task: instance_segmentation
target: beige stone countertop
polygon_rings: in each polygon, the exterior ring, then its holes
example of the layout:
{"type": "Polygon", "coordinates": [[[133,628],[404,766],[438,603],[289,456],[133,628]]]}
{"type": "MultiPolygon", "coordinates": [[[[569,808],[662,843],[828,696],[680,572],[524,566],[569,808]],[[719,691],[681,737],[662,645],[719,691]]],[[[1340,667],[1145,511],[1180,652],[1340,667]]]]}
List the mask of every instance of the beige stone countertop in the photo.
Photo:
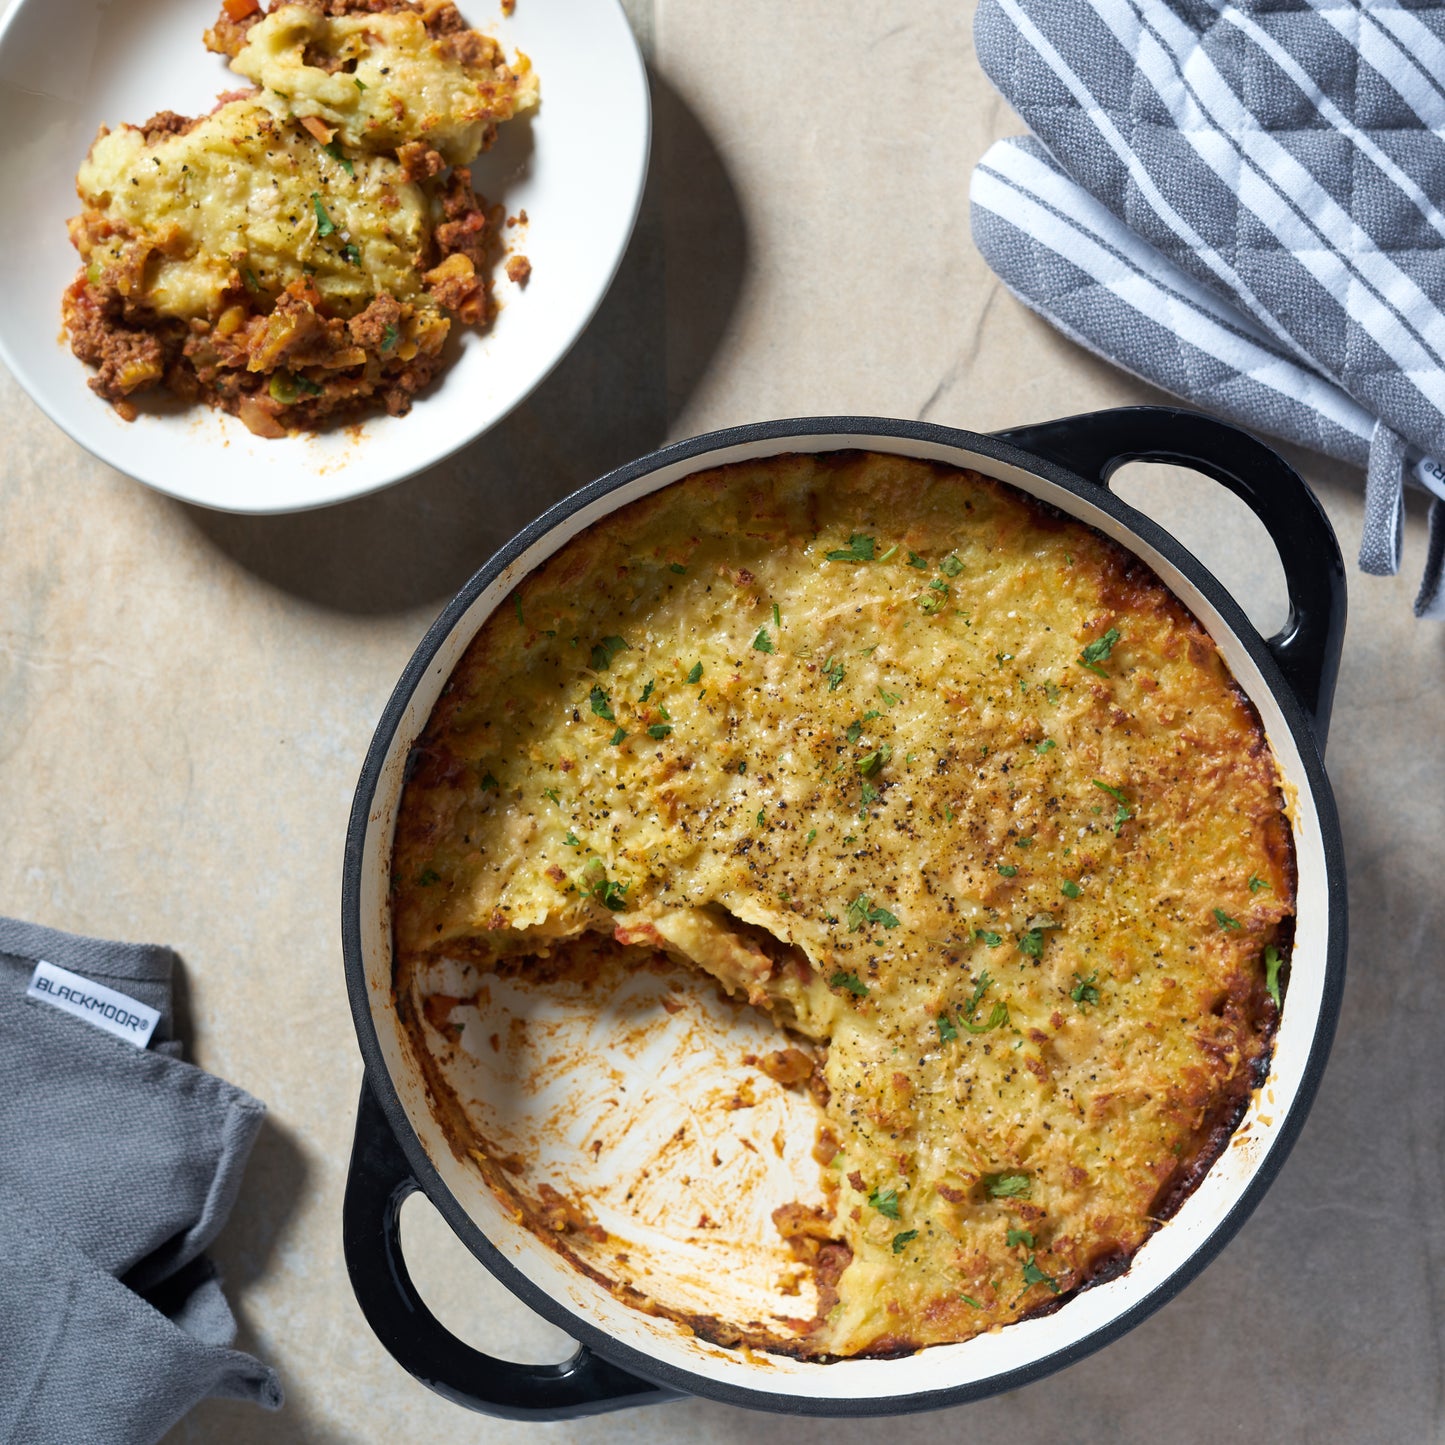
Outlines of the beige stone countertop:
{"type": "MultiPolygon", "coordinates": [[[[262,1097],[270,1109],[232,1219],[214,1249],[241,1322],[241,1343],[278,1367],[289,1399],[280,1415],[209,1401],[170,1434],[170,1442],[619,1441],[777,1442],[1110,1441],[1436,1441],[1445,1420],[1445,1084],[1444,851],[1445,627],[1413,621],[1410,604],[1425,545],[1423,509],[1410,505],[1404,574],[1386,581],[1350,574],[1351,616],[1328,760],[1343,822],[1350,882],[1351,967],[1333,1060],[1305,1132],[1273,1189],[1233,1243],[1180,1297],[1118,1343],[1049,1379],[984,1403],[892,1422],[796,1421],[692,1401],[544,1429],[468,1415],[405,1376],[363,1323],[343,1269],[339,1218],[361,1070],[344,988],[338,927],[342,847],[352,790],[374,723],[403,665],[441,604],[513,531],[581,483],[668,440],[747,420],[821,413],[876,413],[987,430],[1105,406],[1163,399],[1055,334],[995,283],[969,240],[970,167],[995,137],[1023,129],[974,62],[969,4],[636,0],[629,8],[651,68],[655,113],[653,166],[639,228],[610,296],[578,346],[529,403],[450,462],[372,498],[310,514],[251,519],[202,511],[150,492],[82,452],[0,373],[0,910],[71,931],[172,944],[184,960],[182,1025],[196,1061],[262,1097]]],[[[1267,629],[1283,619],[1283,582],[1261,529],[1230,496],[1195,474],[1133,467],[1120,488],[1196,548],[1267,629]]],[[[490,1279],[423,1200],[404,1210],[408,1258],[441,1318],[478,1346],[523,1359],[561,1359],[567,1344],[490,1279]]],[[[1300,453],[1352,559],[1362,523],[1360,476],[1300,453]]]]}

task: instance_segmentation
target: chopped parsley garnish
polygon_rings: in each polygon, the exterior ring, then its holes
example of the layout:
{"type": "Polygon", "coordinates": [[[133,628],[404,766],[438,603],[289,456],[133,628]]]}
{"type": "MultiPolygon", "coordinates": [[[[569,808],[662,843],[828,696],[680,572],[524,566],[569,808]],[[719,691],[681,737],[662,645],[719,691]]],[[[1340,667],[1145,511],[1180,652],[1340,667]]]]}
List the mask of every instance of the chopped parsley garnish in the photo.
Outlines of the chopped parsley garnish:
{"type": "Polygon", "coordinates": [[[1044,754],[1056,747],[1056,742],[1050,738],[1046,738],[1035,745],[1035,751],[1040,754],[1044,754]]]}
{"type": "Polygon", "coordinates": [[[870,777],[892,759],[892,747],[886,743],[857,760],[856,766],[860,774],[865,777],[870,777]]]}
{"type": "Polygon", "coordinates": [[[570,847],[576,847],[580,846],[580,841],[570,829],[564,838],[564,845],[570,847]]]}
{"type": "Polygon", "coordinates": [[[656,679],[651,679],[645,686],[640,696],[640,701],[645,702],[649,699],[655,689],[656,679]]]}
{"type": "Polygon", "coordinates": [[[522,605],[519,593],[514,593],[511,600],[513,601],[515,613],[519,625],[525,625],[522,605]]]}
{"type": "Polygon", "coordinates": [[[1031,1176],[1025,1171],[1009,1171],[985,1175],[981,1178],[989,1196],[996,1198],[1007,1198],[1028,1197],[1031,1191],[1031,1176]]]}
{"type": "Polygon", "coordinates": [[[737,773],[740,777],[746,775],[747,769],[747,763],[745,759],[737,764],[737,773]]]}
{"type": "Polygon", "coordinates": [[[1120,833],[1123,823],[1127,821],[1134,816],[1128,804],[1128,799],[1122,790],[1096,779],[1092,779],[1093,786],[1107,793],[1116,800],[1117,806],[1113,821],[1113,829],[1116,836],[1120,833]]]}
{"type": "Polygon", "coordinates": [[[941,1041],[946,1043],[956,1040],[958,1036],[957,1029],[945,1012],[937,1016],[937,1027],[941,1041]]]}
{"type": "Polygon", "coordinates": [[[361,254],[359,248],[353,243],[348,242],[341,247],[340,255],[350,264],[358,267],[361,263],[361,254]]]}
{"type": "Polygon", "coordinates": [[[774,653],[775,649],[771,638],[766,628],[760,628],[751,645],[753,649],[768,654],[774,653]]]}
{"type": "Polygon", "coordinates": [[[1217,924],[1224,930],[1239,930],[1242,926],[1238,920],[1230,916],[1221,907],[1215,907],[1212,911],[1217,924]]]}
{"type": "Polygon", "coordinates": [[[490,771],[485,771],[480,782],[480,786],[483,791],[499,791],[499,782],[490,771]]]}
{"type": "Polygon", "coordinates": [[[1265,955],[1267,991],[1277,1008],[1281,1007],[1281,996],[1279,986],[1279,974],[1283,960],[1275,947],[1271,945],[1266,948],[1265,955]]]}
{"type": "Polygon", "coordinates": [[[860,801],[862,808],[859,815],[860,819],[866,819],[866,808],[877,800],[880,795],[877,789],[865,781],[862,785],[860,795],[860,801]]]}
{"type": "Polygon", "coordinates": [[[1060,690],[1052,681],[1045,680],[1042,685],[1049,702],[1056,705],[1061,695],[1060,690]]]}
{"type": "Polygon", "coordinates": [[[254,271],[249,266],[243,269],[242,275],[247,289],[255,293],[259,292],[261,288],[260,283],[254,271]]]}
{"type": "Polygon", "coordinates": [[[1011,1227],[1008,1231],[1006,1238],[1007,1246],[1011,1248],[1022,1246],[1032,1249],[1035,1243],[1033,1234],[1025,1229],[1011,1227]]]}
{"type": "Polygon", "coordinates": [[[607,636],[591,649],[590,663],[594,671],[608,670],[612,662],[621,651],[630,650],[627,642],[619,636],[607,636]]]}
{"type": "Polygon", "coordinates": [[[840,662],[830,655],[823,669],[823,674],[828,680],[830,692],[837,690],[844,680],[846,673],[845,666],[840,662]]]}
{"type": "Polygon", "coordinates": [[[974,1023],[971,1019],[966,1018],[962,1020],[964,1027],[971,1033],[976,1035],[986,1033],[996,1028],[1007,1026],[1010,1021],[1007,1005],[1001,1001],[997,1001],[993,1006],[987,1020],[981,1024],[974,1023]]]}
{"type": "Polygon", "coordinates": [[[843,988],[856,997],[861,998],[868,996],[869,988],[852,972],[839,970],[834,973],[829,981],[829,987],[834,988],[843,988]]]}
{"type": "Polygon", "coordinates": [[[428,867],[419,874],[416,881],[418,886],[425,887],[431,886],[440,881],[440,875],[433,868],[428,867]]]}
{"type": "Polygon", "coordinates": [[[1114,646],[1121,640],[1121,635],[1117,629],[1111,627],[1104,635],[1084,647],[1078,659],[1080,665],[1102,677],[1110,676],[1099,664],[1109,658],[1114,646]]]}
{"type": "Polygon", "coordinates": [[[984,1307],[980,1302],[965,1294],[960,1294],[960,1300],[976,1309],[983,1309],[984,1307]]]}
{"type": "Polygon", "coordinates": [[[757,813],[755,821],[756,826],[760,828],[765,825],[765,810],[761,809],[757,813]]]}
{"type": "Polygon", "coordinates": [[[1077,973],[1072,974],[1076,983],[1070,992],[1071,999],[1081,1005],[1097,1005],[1100,1000],[1100,992],[1096,985],[1097,971],[1091,973],[1086,977],[1082,977],[1077,973]]]}
{"type": "Polygon", "coordinates": [[[775,601],[772,605],[772,615],[775,628],[781,629],[781,618],[779,606],[775,601]]]}
{"type": "Polygon", "coordinates": [[[997,865],[997,870],[1000,875],[1010,878],[1016,876],[1018,869],[1016,865],[1004,864],[997,865]]]}
{"type": "Polygon", "coordinates": [[[1036,959],[1041,958],[1043,947],[1043,931],[1039,928],[1031,928],[1018,936],[1017,943],[1018,951],[1023,954],[1036,959]]]}
{"type": "Polygon", "coordinates": [[[887,562],[898,550],[897,545],[893,545],[877,559],[880,562],[887,562]]]}
{"type": "Polygon", "coordinates": [[[934,615],[944,607],[948,599],[949,591],[948,584],[940,580],[935,579],[930,585],[931,590],[919,595],[918,599],[922,612],[928,616],[934,615]]]}
{"type": "Polygon", "coordinates": [[[593,714],[606,720],[616,720],[606,692],[600,685],[594,685],[590,692],[589,697],[590,704],[593,714]]]}
{"type": "Polygon", "coordinates": [[[985,1033],[1008,1022],[1008,1007],[1001,1001],[995,1004],[987,1021],[981,1024],[976,1024],[973,1019],[992,980],[990,976],[985,970],[979,977],[972,997],[960,1012],[960,1019],[965,1029],[974,1034],[985,1033]]]}
{"type": "Polygon", "coordinates": [[[619,726],[615,731],[610,740],[611,746],[617,746],[627,737],[627,733],[625,729],[619,726]]]}
{"type": "Polygon", "coordinates": [[[953,554],[948,554],[940,564],[940,569],[947,577],[957,577],[964,569],[964,564],[953,554]]]}
{"type": "Polygon", "coordinates": [[[1071,899],[1076,899],[1081,896],[1082,890],[1080,886],[1072,880],[1066,879],[1061,885],[1061,892],[1067,897],[1071,899]]]}
{"type": "MultiPolygon", "coordinates": [[[[543,789],[543,796],[555,804],[560,804],[560,799],[558,791],[554,788],[543,789]]],[[[482,786],[486,786],[485,778],[482,786]]]]}
{"type": "Polygon", "coordinates": [[[928,561],[915,551],[910,550],[908,556],[907,566],[921,570],[928,570],[928,561]]]}
{"type": "Polygon", "coordinates": [[[1026,1286],[1045,1284],[1055,1294],[1060,1293],[1060,1287],[1056,1280],[1044,1272],[1037,1266],[1034,1255],[1030,1255],[1023,1268],[1023,1279],[1026,1286]]]}
{"type": "Polygon", "coordinates": [[[353,83],[359,92],[365,92],[368,88],[360,79],[353,77],[353,83]]]}
{"type": "Polygon", "coordinates": [[[1252,875],[1248,881],[1248,887],[1251,894],[1264,890],[1269,891],[1271,885],[1257,875],[1252,875]]]}
{"type": "Polygon", "coordinates": [[[856,720],[849,725],[845,732],[845,736],[850,744],[856,744],[861,736],[863,724],[861,720],[856,720]]]}
{"type": "Polygon", "coordinates": [[[593,856],[583,867],[575,877],[574,884],[580,893],[601,903],[611,911],[619,911],[625,907],[625,897],[629,884],[607,878],[606,866],[602,859],[593,856]]]}
{"type": "Polygon", "coordinates": [[[900,1218],[899,1202],[896,1188],[891,1186],[876,1188],[868,1195],[868,1204],[884,1217],[896,1220],[900,1218]]]}
{"type": "Polygon", "coordinates": [[[688,569],[685,565],[673,562],[670,566],[670,570],[677,575],[685,575],[688,569]]]}
{"type": "Polygon", "coordinates": [[[1015,846],[1022,849],[1026,849],[1032,846],[1034,839],[1031,837],[1022,837],[1015,840],[1015,846]]]}
{"type": "Polygon", "coordinates": [[[391,351],[395,346],[398,339],[398,331],[395,325],[387,324],[384,329],[381,344],[381,349],[383,353],[391,351]]]}
{"type": "Polygon", "coordinates": [[[874,560],[875,552],[875,540],[872,536],[861,534],[851,534],[848,549],[839,549],[826,553],[826,559],[830,561],[859,562],[870,562],[874,560]]]}
{"type": "Polygon", "coordinates": [[[817,834],[816,828],[812,828],[808,832],[805,838],[805,846],[810,845],[815,841],[817,834]]]}
{"type": "Polygon", "coordinates": [[[869,898],[863,894],[859,894],[848,906],[846,913],[849,933],[858,931],[866,923],[879,924],[889,929],[899,927],[899,919],[886,909],[871,906],[869,898]]]}
{"type": "Polygon", "coordinates": [[[353,162],[344,155],[338,142],[332,141],[323,147],[324,152],[338,163],[350,177],[354,178],[355,170],[353,162]]]}
{"type": "Polygon", "coordinates": [[[338,229],[329,216],[319,194],[312,192],[311,197],[317,221],[317,238],[324,238],[334,233],[338,229]]]}
{"type": "Polygon", "coordinates": [[[892,1250],[895,1255],[900,1254],[913,1239],[917,1238],[918,1230],[908,1230],[896,1234],[892,1241],[892,1250]]]}
{"type": "Polygon", "coordinates": [[[1002,936],[995,932],[975,927],[973,936],[977,940],[983,941],[989,948],[999,947],[1003,941],[1002,936]]]}
{"type": "Polygon", "coordinates": [[[698,661],[689,672],[685,680],[690,685],[695,685],[701,680],[703,673],[703,664],[698,661]]]}
{"type": "Polygon", "coordinates": [[[887,707],[891,708],[897,706],[901,701],[901,696],[890,692],[884,688],[880,686],[878,692],[880,697],[887,707]]]}
{"type": "Polygon", "coordinates": [[[655,739],[661,739],[672,733],[673,729],[671,725],[666,723],[655,723],[648,726],[647,731],[648,735],[655,739]]]}

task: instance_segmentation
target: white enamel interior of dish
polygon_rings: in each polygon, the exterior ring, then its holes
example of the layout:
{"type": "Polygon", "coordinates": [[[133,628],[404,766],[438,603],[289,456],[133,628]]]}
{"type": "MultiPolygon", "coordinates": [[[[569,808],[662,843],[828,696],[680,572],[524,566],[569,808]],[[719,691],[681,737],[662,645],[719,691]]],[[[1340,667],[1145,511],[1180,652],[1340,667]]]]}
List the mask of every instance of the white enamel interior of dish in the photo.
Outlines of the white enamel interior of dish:
{"type": "Polygon", "coordinates": [[[0,26],[0,194],[0,242],[11,279],[0,315],[0,357],[46,414],[84,447],[122,472],[179,499],[234,512],[283,512],[325,505],[381,488],[439,461],[492,426],[528,395],[569,349],[604,296],[631,234],[645,179],[650,143],[650,105],[645,71],[619,0],[535,0],[503,18],[497,0],[459,0],[465,18],[500,40],[509,56],[522,49],[536,64],[543,101],[533,116],[501,126],[497,144],[470,168],[479,193],[529,222],[505,232],[506,242],[534,264],[525,289],[497,273],[499,315],[487,332],[453,328],[454,360],[404,418],[378,416],[318,435],[271,440],[254,437],[238,419],[207,407],[170,406],[127,423],[85,385],[90,374],[61,336],[61,296],[80,265],[64,224],[80,210],[73,180],[100,124],[141,123],[158,110],[204,115],[223,92],[246,84],[202,44],[202,33],[220,11],[220,0],[14,0],[0,26]]]}
{"type": "Polygon", "coordinates": [[[813,1273],[798,1263],[772,1221],[773,1210],[788,1203],[823,1206],[822,1174],[813,1153],[819,1115],[806,1091],[785,1088],[742,1059],[787,1048],[790,1042],[763,1012],[727,998],[709,976],[679,963],[657,972],[613,958],[586,979],[486,976],[475,1004],[476,973],[450,959],[431,961],[419,971],[416,1015],[425,1020],[422,1000],[435,993],[465,1000],[449,1009],[449,1023],[462,1026],[457,1048],[424,1022],[430,1049],[460,1105],[494,1158],[526,1161],[517,1182],[535,1199],[544,1183],[581,1207],[608,1235],[602,1242],[576,1232],[567,1242],[591,1266],[681,1312],[778,1329],[775,1318],[811,1319],[818,1309],[813,1273]]]}
{"type": "Polygon", "coordinates": [[[1301,757],[1280,709],[1252,659],[1202,593],[1165,558],[1098,507],[1032,474],[957,447],[913,439],[844,433],[771,438],[725,448],[662,467],[589,504],[534,544],[487,588],[453,628],[408,705],[383,766],[365,844],[360,899],[365,967],[377,1036],[404,1109],[448,1189],[491,1242],[547,1296],[643,1354],[678,1369],[753,1391],[826,1399],[877,1399],[962,1386],[1031,1365],[1080,1342],[1159,1289],[1205,1245],[1264,1163],[1296,1102],[1321,1010],[1332,907],[1321,831],[1301,757]],[[386,897],[394,817],[406,756],[460,654],[493,609],[505,601],[517,582],[588,525],[626,504],[700,469],[782,452],[873,449],[975,469],[1013,485],[1111,536],[1152,567],[1214,637],[1236,680],[1255,704],[1295,804],[1293,820],[1299,877],[1298,912],[1288,992],[1269,1074],[1227,1149],[1174,1217],[1147,1241],[1124,1276],[1079,1294],[1051,1316],[1021,1322],[961,1344],[937,1346],[900,1359],[842,1361],[825,1365],[770,1356],[761,1358],[712,1346],[620,1302],[511,1220],[469,1166],[456,1161],[427,1106],[424,1088],[390,1004],[390,931],[386,897]]]}

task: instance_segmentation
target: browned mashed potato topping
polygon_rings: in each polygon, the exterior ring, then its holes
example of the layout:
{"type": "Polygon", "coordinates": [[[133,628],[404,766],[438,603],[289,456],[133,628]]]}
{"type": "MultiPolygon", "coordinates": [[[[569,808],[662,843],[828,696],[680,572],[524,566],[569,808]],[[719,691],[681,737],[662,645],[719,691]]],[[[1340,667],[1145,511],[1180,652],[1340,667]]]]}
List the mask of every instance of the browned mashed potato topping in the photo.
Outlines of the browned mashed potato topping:
{"type": "Polygon", "coordinates": [[[536,105],[537,83],[525,56],[509,64],[495,41],[469,28],[449,0],[276,0],[264,11],[257,0],[228,0],[206,40],[250,86],[223,96],[209,115],[190,118],[163,111],[140,127],[102,128],[76,179],[84,211],[70,223],[70,235],[85,264],[64,297],[63,319],[74,353],[97,370],[89,385],[129,420],[136,416],[135,396],[160,386],[188,402],[203,400],[238,415],[253,432],[270,438],[378,407],[400,415],[443,365],[443,345],[453,321],[483,326],[492,316],[491,271],[499,252],[497,226],[463,168],[494,141],[498,125],[536,105]]]}
{"type": "MultiPolygon", "coordinates": [[[[814,1091],[824,1207],[782,1206],[773,1223],[817,1274],[819,1310],[812,1320],[679,1319],[711,1337],[825,1359],[955,1342],[1048,1308],[1123,1267],[1217,1158],[1268,1066],[1295,912],[1294,852],[1276,767],[1258,718],[1204,631],[1146,567],[1098,533],[977,473],[883,455],[845,453],[772,459],[706,471],[625,508],[572,541],[527,579],[473,640],[416,747],[394,839],[395,1000],[444,1115],[447,1083],[429,1060],[458,1045],[449,1011],[496,975],[560,977],[605,957],[633,969],[685,963],[774,1018],[779,1049],[755,1062],[776,1081],[814,1091]]],[[[498,1195],[599,1279],[615,1275],[603,1229],[516,1159],[505,1167],[454,1111],[451,1123],[498,1195]]],[[[654,1281],[646,1308],[669,1314],[665,1281],[654,1281]]]]}

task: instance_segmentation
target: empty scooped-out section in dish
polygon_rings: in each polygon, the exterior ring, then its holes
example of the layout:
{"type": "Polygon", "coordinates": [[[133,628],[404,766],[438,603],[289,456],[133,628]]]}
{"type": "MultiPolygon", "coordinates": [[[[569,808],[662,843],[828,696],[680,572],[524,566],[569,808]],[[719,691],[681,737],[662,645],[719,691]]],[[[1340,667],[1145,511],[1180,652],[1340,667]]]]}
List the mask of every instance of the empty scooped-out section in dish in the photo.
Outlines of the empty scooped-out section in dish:
{"type": "Polygon", "coordinates": [[[781,1235],[773,1214],[787,1206],[822,1211],[826,1205],[815,1148],[821,1116],[809,1087],[812,1060],[762,1013],[727,997],[705,976],[654,952],[592,938],[516,969],[483,973],[465,959],[442,955],[417,969],[412,988],[433,1066],[432,1087],[449,1095],[461,1123],[456,1140],[503,1190],[509,1208],[521,1201],[533,1224],[578,1262],[622,1294],[635,1293],[710,1338],[775,1338],[804,1329],[819,1311],[815,1271],[781,1235]]]}

